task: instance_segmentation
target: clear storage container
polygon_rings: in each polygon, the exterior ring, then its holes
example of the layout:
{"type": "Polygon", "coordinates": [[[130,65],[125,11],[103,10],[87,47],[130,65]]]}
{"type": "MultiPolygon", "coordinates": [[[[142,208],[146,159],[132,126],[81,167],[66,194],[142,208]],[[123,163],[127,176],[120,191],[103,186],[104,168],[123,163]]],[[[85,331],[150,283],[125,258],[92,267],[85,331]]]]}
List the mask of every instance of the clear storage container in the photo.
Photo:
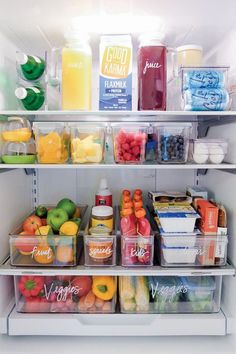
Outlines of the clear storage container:
{"type": "Polygon", "coordinates": [[[84,124],[79,124],[71,126],[71,158],[73,163],[77,163],[81,164],[86,163],[101,163],[103,159],[104,149],[104,131],[105,127],[101,126],[84,124]]]}
{"type": "Polygon", "coordinates": [[[208,163],[219,164],[223,162],[228,150],[228,144],[226,140],[222,139],[194,139],[191,148],[191,153],[192,159],[195,163],[200,164],[208,163]]]}
{"type": "Polygon", "coordinates": [[[123,277],[119,277],[119,298],[121,310],[122,313],[211,313],[220,311],[221,292],[222,276],[191,276],[187,277],[173,276],[140,276],[136,277],[132,276],[125,276],[123,277]]]}
{"type": "Polygon", "coordinates": [[[67,162],[69,155],[69,135],[65,127],[64,123],[34,123],[33,128],[35,136],[37,156],[38,162],[44,164],[62,164],[67,162]]]}
{"type": "Polygon", "coordinates": [[[143,126],[132,124],[134,125],[118,124],[113,127],[114,147],[114,151],[115,159],[116,163],[127,164],[136,164],[143,163],[145,159],[145,150],[147,139],[147,126],[143,126]]]}
{"type": "Polygon", "coordinates": [[[133,236],[121,236],[121,262],[122,266],[126,267],[137,266],[153,266],[154,250],[154,235],[147,236],[135,235],[133,236]]]}
{"type": "Polygon", "coordinates": [[[160,123],[156,125],[158,136],[158,162],[161,163],[171,164],[172,163],[186,163],[187,161],[189,145],[189,141],[192,124],[190,123],[182,123],[178,124],[170,123],[160,123]]]}
{"type": "Polygon", "coordinates": [[[18,312],[31,313],[102,313],[111,313],[115,312],[117,284],[116,283],[116,277],[110,276],[72,276],[68,275],[48,276],[28,275],[30,276],[14,276],[16,303],[16,308],[18,312]]]}
{"type": "Polygon", "coordinates": [[[227,236],[215,236],[185,235],[174,235],[168,236],[162,235],[158,236],[159,240],[159,247],[158,251],[161,265],[166,267],[187,266],[197,267],[200,266],[215,266],[217,265],[222,266],[226,264],[227,256],[227,247],[228,241],[227,236]]]}
{"type": "Polygon", "coordinates": [[[2,137],[4,141],[10,142],[28,142],[30,139],[32,134],[30,122],[25,118],[21,117],[17,117],[13,116],[14,117],[8,117],[8,121],[3,125],[2,133],[2,137]]]}
{"type": "MultiPolygon", "coordinates": [[[[30,235],[22,230],[22,223],[9,235],[10,249],[10,257],[11,265],[16,266],[33,267],[31,266],[44,267],[59,267],[76,266],[81,255],[83,247],[82,238],[78,235],[67,235],[65,236],[57,234],[52,234],[51,230],[40,235],[30,235]]],[[[80,206],[81,214],[81,220],[83,220],[87,207],[88,206],[80,206]]]]}
{"type": "Polygon", "coordinates": [[[4,143],[1,150],[2,156],[2,162],[6,163],[7,164],[34,164],[36,160],[36,153],[35,144],[33,140],[29,141],[31,142],[8,142],[4,143]]]}

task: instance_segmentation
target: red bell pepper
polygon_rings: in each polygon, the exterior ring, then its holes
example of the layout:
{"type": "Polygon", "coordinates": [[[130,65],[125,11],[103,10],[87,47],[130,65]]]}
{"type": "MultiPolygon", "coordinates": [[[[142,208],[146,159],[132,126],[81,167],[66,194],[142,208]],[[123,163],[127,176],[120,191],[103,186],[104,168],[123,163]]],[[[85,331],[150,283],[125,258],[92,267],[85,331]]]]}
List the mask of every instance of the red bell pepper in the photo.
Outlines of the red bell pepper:
{"type": "Polygon", "coordinates": [[[40,276],[22,276],[18,284],[18,288],[21,294],[25,296],[25,297],[38,296],[42,290],[44,285],[44,277],[40,276]]]}

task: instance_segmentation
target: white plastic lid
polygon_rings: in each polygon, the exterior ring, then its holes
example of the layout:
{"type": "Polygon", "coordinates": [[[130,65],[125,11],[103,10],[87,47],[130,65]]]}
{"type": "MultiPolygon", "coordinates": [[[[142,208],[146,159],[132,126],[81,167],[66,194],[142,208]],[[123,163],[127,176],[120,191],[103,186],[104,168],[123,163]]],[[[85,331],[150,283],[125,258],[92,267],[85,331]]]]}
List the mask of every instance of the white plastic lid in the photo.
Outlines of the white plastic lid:
{"type": "Polygon", "coordinates": [[[112,216],[113,214],[113,208],[109,206],[96,206],[92,208],[92,214],[93,216],[102,217],[112,216]]]}
{"type": "Polygon", "coordinates": [[[152,45],[156,45],[163,46],[165,45],[161,42],[163,39],[163,34],[160,32],[148,32],[140,35],[139,38],[140,45],[144,45],[144,44],[148,45],[148,44],[152,45]]]}
{"type": "Polygon", "coordinates": [[[180,46],[176,48],[177,52],[188,50],[194,50],[203,51],[203,48],[201,46],[197,45],[193,45],[189,44],[191,45],[186,45],[180,46]]]}
{"type": "Polygon", "coordinates": [[[21,87],[20,87],[16,89],[15,91],[15,95],[18,99],[22,99],[21,100],[26,98],[27,94],[27,90],[25,88],[21,87]]]}
{"type": "Polygon", "coordinates": [[[67,41],[72,41],[85,42],[89,42],[90,37],[89,37],[88,33],[82,32],[76,29],[70,29],[65,32],[64,37],[67,41]]]}
{"type": "Polygon", "coordinates": [[[16,60],[19,65],[23,65],[27,63],[28,59],[27,55],[21,52],[17,52],[16,55],[16,60]]]}

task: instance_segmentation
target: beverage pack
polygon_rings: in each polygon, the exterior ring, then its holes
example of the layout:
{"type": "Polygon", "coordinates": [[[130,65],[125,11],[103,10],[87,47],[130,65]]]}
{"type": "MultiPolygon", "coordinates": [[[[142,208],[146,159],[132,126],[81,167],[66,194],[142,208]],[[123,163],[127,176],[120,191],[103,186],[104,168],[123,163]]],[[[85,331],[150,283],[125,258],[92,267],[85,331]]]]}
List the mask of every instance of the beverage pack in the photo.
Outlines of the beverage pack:
{"type": "Polygon", "coordinates": [[[99,110],[132,110],[132,44],[130,35],[106,35],[101,37],[100,48],[100,56],[99,97],[99,110]]]}

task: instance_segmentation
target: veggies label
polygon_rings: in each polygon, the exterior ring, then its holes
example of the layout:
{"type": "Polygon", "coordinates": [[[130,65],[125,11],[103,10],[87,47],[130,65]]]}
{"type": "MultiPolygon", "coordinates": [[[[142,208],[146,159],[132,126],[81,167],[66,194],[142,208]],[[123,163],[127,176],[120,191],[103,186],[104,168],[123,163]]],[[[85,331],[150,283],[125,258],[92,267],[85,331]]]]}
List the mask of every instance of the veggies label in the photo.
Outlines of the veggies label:
{"type": "Polygon", "coordinates": [[[55,286],[54,288],[54,283],[52,283],[48,289],[45,283],[44,286],[44,288],[45,296],[47,300],[51,299],[52,296],[55,297],[54,301],[66,301],[68,297],[74,295],[78,295],[79,293],[79,292],[83,289],[78,286],[73,286],[69,285],[65,287],[61,286],[55,286]]]}
{"type": "Polygon", "coordinates": [[[163,286],[159,287],[159,283],[157,282],[155,285],[151,284],[151,295],[153,299],[158,295],[162,296],[167,300],[168,298],[169,302],[172,302],[175,296],[180,293],[184,294],[188,292],[188,288],[186,285],[172,286],[163,286]]]}

